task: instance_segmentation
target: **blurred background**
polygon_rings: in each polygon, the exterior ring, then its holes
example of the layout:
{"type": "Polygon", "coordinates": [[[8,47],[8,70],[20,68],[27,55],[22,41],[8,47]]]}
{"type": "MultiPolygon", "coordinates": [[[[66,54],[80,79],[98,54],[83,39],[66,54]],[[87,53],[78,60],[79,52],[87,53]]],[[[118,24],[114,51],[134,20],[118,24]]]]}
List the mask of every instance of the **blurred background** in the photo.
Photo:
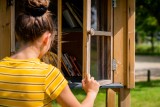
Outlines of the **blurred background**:
{"type": "Polygon", "coordinates": [[[131,91],[131,107],[160,107],[160,80],[160,0],[136,0],[136,29],[135,38],[136,36],[135,43],[136,43],[135,50],[136,54],[135,65],[135,73],[136,87],[132,90],[131,91]]]}
{"type": "MultiPolygon", "coordinates": [[[[136,55],[135,62],[135,76],[136,84],[135,88],[131,90],[131,107],[160,107],[160,56],[160,0],[135,0],[136,8],[136,17],[135,42],[136,43],[135,48],[136,55]]],[[[106,91],[105,89],[100,89],[100,91],[96,99],[94,107],[105,107],[105,103],[106,91]]],[[[79,101],[82,101],[85,96],[85,94],[83,90],[77,89],[72,89],[73,92],[76,96],[79,101]]],[[[54,107],[61,107],[54,102],[53,102],[54,107]]],[[[118,101],[118,96],[117,99],[118,101]]]]}
{"type": "Polygon", "coordinates": [[[135,67],[136,73],[136,81],[138,81],[145,80],[150,81],[146,79],[158,79],[159,79],[160,75],[160,5],[160,0],[136,0],[136,31],[135,35],[136,39],[135,38],[136,46],[136,63],[135,67]],[[150,78],[149,77],[150,75],[150,78]]]}

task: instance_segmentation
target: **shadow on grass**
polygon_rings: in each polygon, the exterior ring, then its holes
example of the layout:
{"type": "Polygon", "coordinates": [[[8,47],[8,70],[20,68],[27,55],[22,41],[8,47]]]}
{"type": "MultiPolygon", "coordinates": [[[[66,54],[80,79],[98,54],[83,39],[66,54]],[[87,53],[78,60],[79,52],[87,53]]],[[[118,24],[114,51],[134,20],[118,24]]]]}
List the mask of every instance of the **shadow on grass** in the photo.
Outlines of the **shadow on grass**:
{"type": "Polygon", "coordinates": [[[139,88],[152,87],[160,87],[160,80],[152,80],[149,82],[146,81],[142,82],[136,82],[136,87],[139,88]]]}
{"type": "Polygon", "coordinates": [[[145,81],[141,82],[136,82],[135,86],[136,84],[136,87],[132,90],[135,91],[142,91],[144,89],[142,88],[147,88],[160,87],[160,80],[152,80],[149,82],[145,81]]]}

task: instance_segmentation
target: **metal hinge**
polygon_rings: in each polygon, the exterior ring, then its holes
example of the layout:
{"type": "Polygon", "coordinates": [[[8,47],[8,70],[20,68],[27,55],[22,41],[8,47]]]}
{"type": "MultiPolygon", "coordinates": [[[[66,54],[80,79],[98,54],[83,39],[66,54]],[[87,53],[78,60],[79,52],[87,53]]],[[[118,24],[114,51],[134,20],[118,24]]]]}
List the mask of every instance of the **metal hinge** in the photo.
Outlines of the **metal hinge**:
{"type": "Polygon", "coordinates": [[[117,63],[115,59],[112,59],[112,70],[115,71],[116,71],[117,65],[117,63]]]}
{"type": "Polygon", "coordinates": [[[112,5],[114,8],[117,7],[117,0],[112,0],[112,5]]]}

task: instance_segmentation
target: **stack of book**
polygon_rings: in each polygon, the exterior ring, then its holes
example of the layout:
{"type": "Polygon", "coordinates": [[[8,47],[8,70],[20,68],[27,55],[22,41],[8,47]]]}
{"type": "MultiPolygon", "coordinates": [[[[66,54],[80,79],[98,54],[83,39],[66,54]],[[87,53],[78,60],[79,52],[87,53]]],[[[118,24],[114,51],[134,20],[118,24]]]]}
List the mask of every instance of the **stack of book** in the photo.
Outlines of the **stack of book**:
{"type": "Polygon", "coordinates": [[[70,76],[82,76],[81,67],[76,58],[76,57],[69,55],[67,54],[69,53],[64,53],[62,56],[62,69],[67,72],[67,75],[70,76]]]}
{"type": "MultiPolygon", "coordinates": [[[[62,64],[61,69],[62,67],[62,73],[67,77],[78,76],[82,76],[82,72],[80,71],[82,71],[81,66],[78,62],[75,56],[72,56],[67,53],[63,53],[65,54],[62,54],[62,58],[61,60],[62,64]]],[[[46,56],[43,56],[42,61],[48,64],[52,64],[52,65],[57,67],[57,64],[58,58],[56,54],[52,52],[48,52],[44,55],[46,56]]]]}

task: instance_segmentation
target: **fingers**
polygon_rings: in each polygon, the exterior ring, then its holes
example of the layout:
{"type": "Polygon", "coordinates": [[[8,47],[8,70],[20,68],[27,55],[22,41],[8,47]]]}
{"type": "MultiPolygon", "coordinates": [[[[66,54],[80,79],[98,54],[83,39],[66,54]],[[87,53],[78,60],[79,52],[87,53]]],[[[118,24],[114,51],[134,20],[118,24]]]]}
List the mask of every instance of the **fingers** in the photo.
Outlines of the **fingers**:
{"type": "Polygon", "coordinates": [[[85,80],[83,78],[82,83],[82,88],[85,87],[85,80]]]}
{"type": "Polygon", "coordinates": [[[90,81],[90,74],[86,74],[86,81],[90,81]]]}
{"type": "Polygon", "coordinates": [[[95,77],[91,77],[90,74],[87,74],[83,80],[82,81],[82,87],[86,93],[91,92],[98,93],[99,89],[99,83],[93,78],[95,77]]]}
{"type": "Polygon", "coordinates": [[[91,77],[91,80],[94,81],[94,77],[91,77]]]}
{"type": "Polygon", "coordinates": [[[87,73],[85,80],[84,78],[85,82],[94,81],[95,81],[93,76],[92,78],[89,73],[88,75],[87,73]]]}

